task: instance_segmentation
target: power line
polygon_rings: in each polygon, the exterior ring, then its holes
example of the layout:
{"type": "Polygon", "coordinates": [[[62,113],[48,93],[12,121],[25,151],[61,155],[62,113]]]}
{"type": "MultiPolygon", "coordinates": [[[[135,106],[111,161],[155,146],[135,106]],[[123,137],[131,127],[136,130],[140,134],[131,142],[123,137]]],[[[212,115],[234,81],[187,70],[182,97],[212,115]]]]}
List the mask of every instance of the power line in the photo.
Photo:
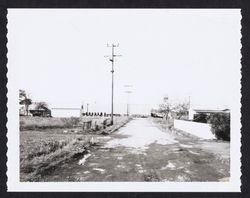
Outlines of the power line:
{"type": "Polygon", "coordinates": [[[50,109],[57,110],[81,110],[81,108],[67,108],[61,107],[63,108],[59,107],[54,107],[56,108],[52,108],[50,109]]]}

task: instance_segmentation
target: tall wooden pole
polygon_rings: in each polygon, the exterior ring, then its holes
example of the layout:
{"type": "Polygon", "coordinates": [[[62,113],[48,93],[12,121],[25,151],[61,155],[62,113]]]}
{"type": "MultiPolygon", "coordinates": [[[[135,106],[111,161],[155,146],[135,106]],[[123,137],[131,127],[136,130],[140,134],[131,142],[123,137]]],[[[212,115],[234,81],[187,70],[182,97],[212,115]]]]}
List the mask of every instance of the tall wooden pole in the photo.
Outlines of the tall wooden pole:
{"type": "Polygon", "coordinates": [[[113,125],[113,117],[114,109],[113,104],[114,106],[113,102],[114,96],[114,46],[112,43],[112,61],[111,59],[112,64],[112,68],[111,72],[112,74],[112,87],[111,102],[111,125],[113,125]]]}
{"type": "Polygon", "coordinates": [[[108,45],[106,46],[108,47],[112,47],[112,53],[110,58],[110,56],[106,56],[104,57],[109,57],[109,59],[112,63],[112,71],[111,69],[112,76],[112,80],[111,91],[112,89],[111,98],[111,125],[113,125],[114,121],[113,117],[114,113],[114,58],[118,56],[122,56],[120,55],[115,55],[114,50],[115,47],[119,47],[119,44],[115,45],[115,44],[110,45],[112,46],[108,45]]]}

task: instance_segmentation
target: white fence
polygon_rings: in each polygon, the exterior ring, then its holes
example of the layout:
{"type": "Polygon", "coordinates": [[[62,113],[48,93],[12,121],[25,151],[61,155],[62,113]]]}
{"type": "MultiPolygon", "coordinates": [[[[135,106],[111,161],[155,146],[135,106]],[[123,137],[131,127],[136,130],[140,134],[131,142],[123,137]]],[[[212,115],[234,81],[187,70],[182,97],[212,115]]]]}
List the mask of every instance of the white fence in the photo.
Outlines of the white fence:
{"type": "Polygon", "coordinates": [[[178,120],[174,120],[174,126],[175,128],[186,132],[201,138],[206,139],[215,139],[215,137],[212,133],[210,124],[194,122],[190,121],[178,120]]]}

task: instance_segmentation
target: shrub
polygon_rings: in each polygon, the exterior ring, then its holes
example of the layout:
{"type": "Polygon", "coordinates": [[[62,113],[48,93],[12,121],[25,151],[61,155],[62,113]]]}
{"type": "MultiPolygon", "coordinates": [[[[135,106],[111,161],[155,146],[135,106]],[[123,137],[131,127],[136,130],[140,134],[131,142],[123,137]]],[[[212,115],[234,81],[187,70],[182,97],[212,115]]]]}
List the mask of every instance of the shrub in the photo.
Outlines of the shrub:
{"type": "Polygon", "coordinates": [[[195,114],[194,117],[194,122],[207,123],[208,119],[208,115],[207,115],[203,113],[197,113],[199,114],[195,114]]]}
{"type": "Polygon", "coordinates": [[[213,134],[215,134],[216,138],[222,140],[230,141],[230,114],[221,113],[217,113],[209,116],[208,123],[212,124],[211,125],[213,134]]]}

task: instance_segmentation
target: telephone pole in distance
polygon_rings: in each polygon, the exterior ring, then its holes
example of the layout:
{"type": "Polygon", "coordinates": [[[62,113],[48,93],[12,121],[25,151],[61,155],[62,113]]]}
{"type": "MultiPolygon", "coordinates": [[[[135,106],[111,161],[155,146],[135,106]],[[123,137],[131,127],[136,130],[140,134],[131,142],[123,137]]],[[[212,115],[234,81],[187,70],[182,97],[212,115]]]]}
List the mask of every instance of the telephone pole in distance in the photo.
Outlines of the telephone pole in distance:
{"type": "Polygon", "coordinates": [[[124,88],[125,86],[128,90],[125,91],[126,94],[127,92],[127,115],[128,117],[130,113],[130,109],[129,98],[129,94],[133,93],[131,92],[133,91],[129,90],[129,88],[134,87],[131,85],[124,85],[124,88]]]}

